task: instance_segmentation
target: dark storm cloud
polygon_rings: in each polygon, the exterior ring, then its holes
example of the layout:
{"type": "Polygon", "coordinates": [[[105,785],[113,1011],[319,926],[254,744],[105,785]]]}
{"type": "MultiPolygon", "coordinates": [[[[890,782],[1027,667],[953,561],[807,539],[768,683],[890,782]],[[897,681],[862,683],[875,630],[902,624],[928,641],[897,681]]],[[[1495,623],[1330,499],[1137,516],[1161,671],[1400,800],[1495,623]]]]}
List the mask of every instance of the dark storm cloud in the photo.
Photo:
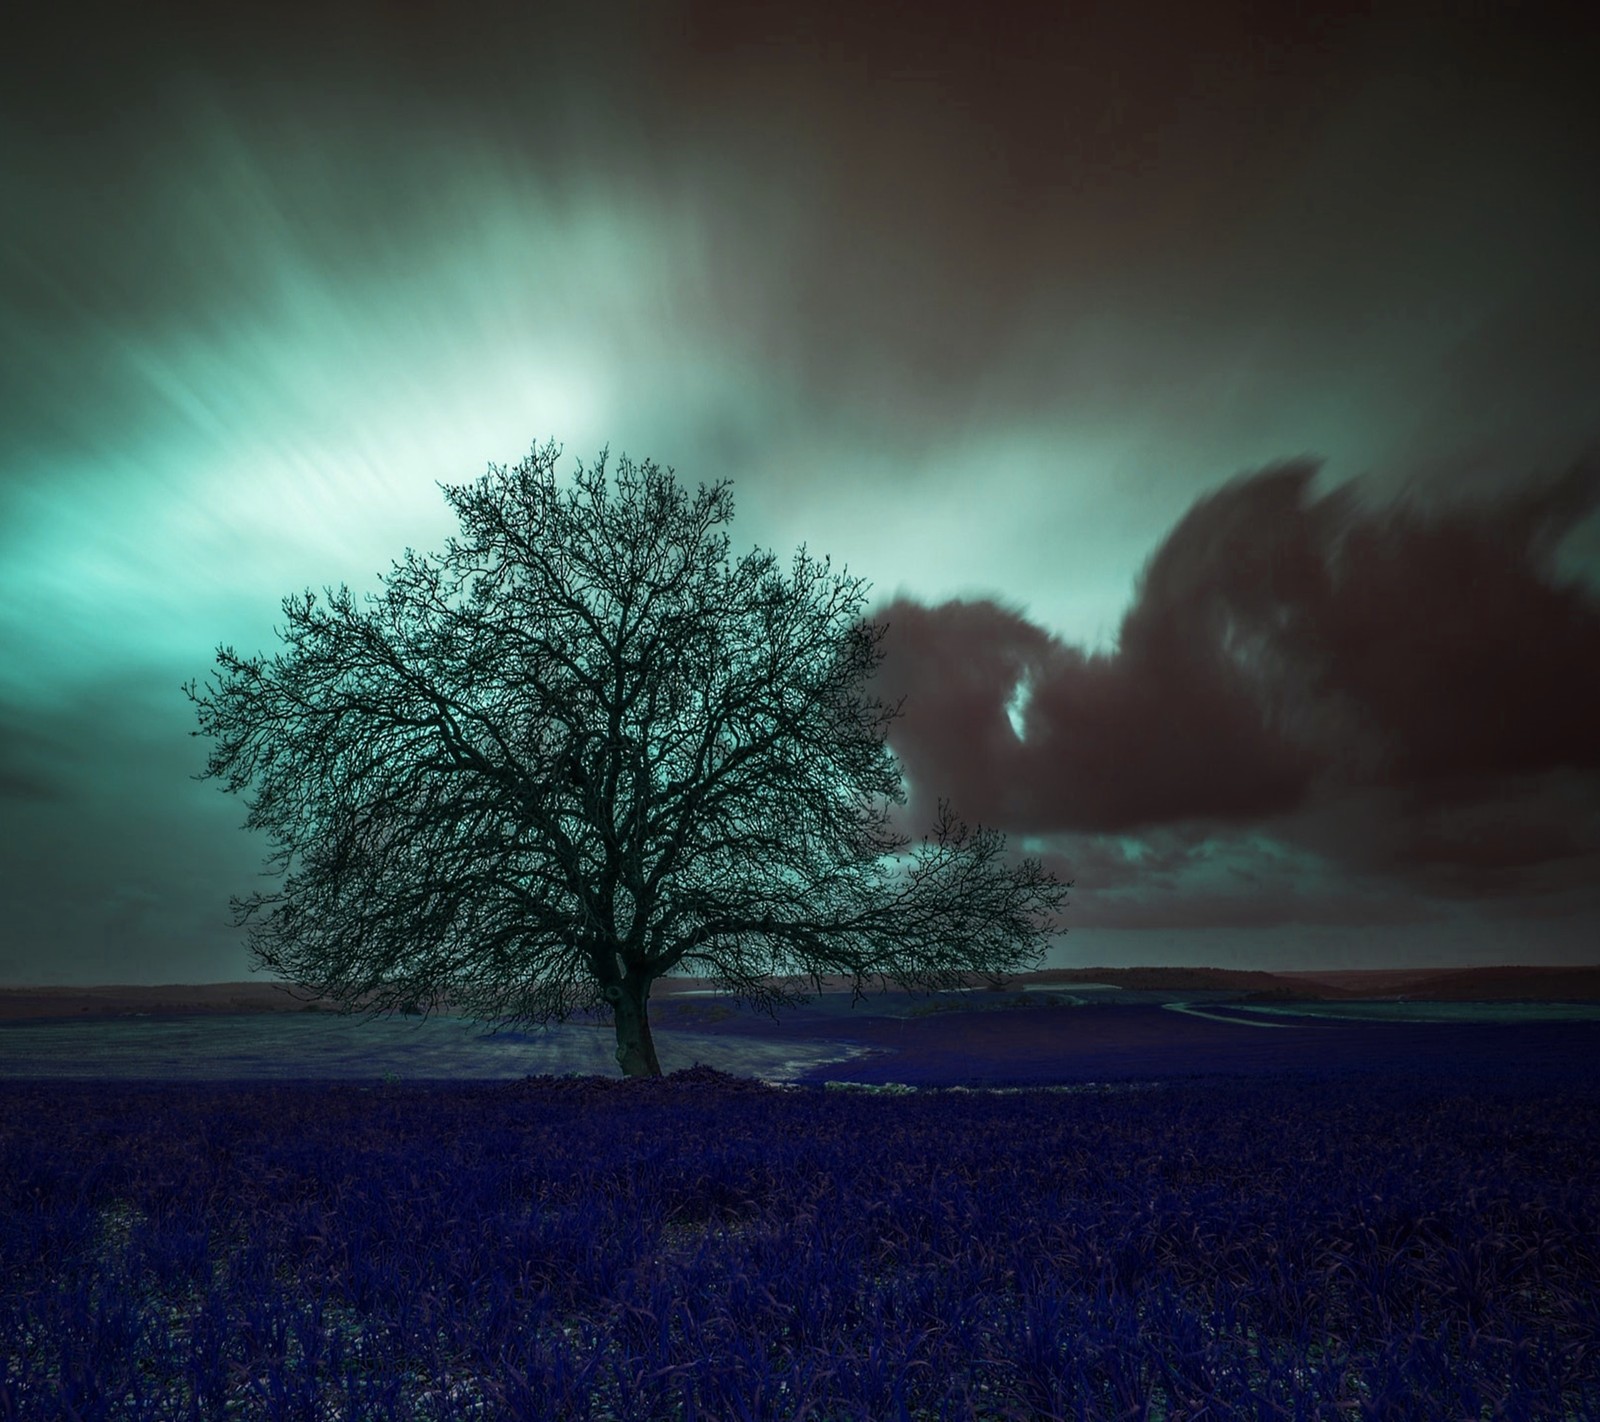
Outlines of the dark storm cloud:
{"type": "Polygon", "coordinates": [[[776,238],[784,279],[774,282],[769,250],[729,223],[719,257],[728,338],[755,344],[816,395],[871,414],[888,411],[906,436],[962,420],[974,403],[1031,408],[1041,399],[1086,401],[1138,373],[1049,349],[1019,363],[1017,344],[1048,326],[1048,345],[1094,343],[1130,304],[1161,306],[1185,288],[1181,272],[1205,269],[1237,241],[1239,213],[1257,207],[1329,105],[1363,82],[1355,15],[1303,16],[1282,6],[1170,7],[1155,25],[1133,7],[1009,6],[1003,26],[984,8],[841,4],[807,7],[698,5],[664,91],[715,150],[759,173],[774,163],[791,174],[796,200],[776,238]]]}
{"type": "Polygon", "coordinates": [[[1114,652],[1087,656],[996,603],[892,604],[880,611],[891,627],[881,689],[907,706],[891,740],[919,797],[951,796],[964,814],[1020,833],[1126,833],[1174,823],[1235,828],[1268,821],[1300,843],[1354,866],[1407,873],[1449,892],[1493,892],[1499,878],[1553,890],[1594,867],[1600,832],[1600,600],[1591,587],[1562,579],[1553,568],[1562,538],[1600,505],[1600,459],[1587,459],[1559,477],[1469,504],[1424,507],[1411,500],[1366,507],[1347,489],[1317,496],[1314,461],[1292,462],[1245,477],[1196,502],[1147,563],[1114,652]],[[1022,707],[1023,737],[1014,734],[1007,703],[1022,707]]]}
{"type": "Polygon", "coordinates": [[[1586,175],[1600,159],[1593,95],[1594,28],[1572,17],[1422,6],[1317,5],[1007,6],[1003,23],[982,6],[814,6],[691,5],[681,45],[659,49],[663,111],[740,175],[739,196],[715,228],[724,338],[786,368],[815,397],[867,422],[887,416],[907,444],[995,411],[1138,417],[1141,402],[1185,415],[1183,389],[1214,401],[1196,369],[1253,365],[1260,385],[1289,357],[1301,382],[1331,380],[1319,360],[1366,369],[1410,363],[1421,341],[1455,329],[1464,348],[1455,370],[1439,375],[1430,354],[1405,371],[1418,388],[1442,378],[1450,404],[1477,381],[1495,330],[1517,334],[1520,307],[1531,300],[1555,312],[1556,340],[1523,344],[1511,382],[1521,415],[1558,409],[1584,440],[1597,433],[1581,391],[1600,377],[1600,357],[1577,336],[1600,299],[1586,253],[1600,237],[1600,217],[1586,175]],[[791,201],[759,219],[770,172],[785,172],[791,201]],[[1298,335],[1278,332],[1287,312],[1298,335]]]}

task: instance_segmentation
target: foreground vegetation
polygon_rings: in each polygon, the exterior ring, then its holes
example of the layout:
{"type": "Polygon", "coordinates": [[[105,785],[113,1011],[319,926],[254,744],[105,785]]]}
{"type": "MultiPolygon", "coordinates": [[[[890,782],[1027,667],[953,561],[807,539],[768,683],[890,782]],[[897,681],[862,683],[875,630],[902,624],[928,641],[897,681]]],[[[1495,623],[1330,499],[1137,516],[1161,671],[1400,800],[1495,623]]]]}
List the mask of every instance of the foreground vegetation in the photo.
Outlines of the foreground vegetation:
{"type": "Polygon", "coordinates": [[[883,1094],[769,1089],[699,1069],[657,1081],[560,1080],[410,1085],[0,1084],[0,1418],[538,1418],[1583,1418],[1600,1415],[1600,1088],[1546,1083],[1467,1092],[1451,1077],[1219,1079],[1064,1092],[883,1094]]]}

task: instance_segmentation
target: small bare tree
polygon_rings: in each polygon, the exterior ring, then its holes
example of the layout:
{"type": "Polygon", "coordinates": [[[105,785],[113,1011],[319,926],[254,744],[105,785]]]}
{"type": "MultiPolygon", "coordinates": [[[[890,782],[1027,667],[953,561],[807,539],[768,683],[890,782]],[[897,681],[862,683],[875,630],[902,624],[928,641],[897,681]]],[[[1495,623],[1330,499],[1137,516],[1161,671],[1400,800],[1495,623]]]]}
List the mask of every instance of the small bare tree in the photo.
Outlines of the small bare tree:
{"type": "Polygon", "coordinates": [[[724,482],[689,495],[668,470],[624,460],[608,482],[605,456],[559,488],[553,443],[471,484],[443,489],[462,527],[441,556],[407,552],[360,605],[347,587],[285,600],[284,650],[270,660],[219,649],[215,681],[184,688],[212,745],[205,774],[250,797],[246,826],[268,832],[276,891],[233,902],[257,963],[352,1010],[383,1012],[449,1005],[500,1025],[564,1020],[575,1011],[612,1009],[620,1068],[631,1076],[660,1074],[646,1008],[653,981],[682,965],[767,1011],[807,998],[773,977],[849,975],[857,995],[869,974],[930,991],[1034,963],[1067,889],[1034,861],[1009,862],[1001,835],[960,825],[943,805],[932,834],[915,847],[892,827],[889,807],[905,797],[885,734],[896,712],[867,691],[885,629],[862,618],[865,584],[799,552],[787,572],[765,551],[729,560],[730,487],[724,482]]]}

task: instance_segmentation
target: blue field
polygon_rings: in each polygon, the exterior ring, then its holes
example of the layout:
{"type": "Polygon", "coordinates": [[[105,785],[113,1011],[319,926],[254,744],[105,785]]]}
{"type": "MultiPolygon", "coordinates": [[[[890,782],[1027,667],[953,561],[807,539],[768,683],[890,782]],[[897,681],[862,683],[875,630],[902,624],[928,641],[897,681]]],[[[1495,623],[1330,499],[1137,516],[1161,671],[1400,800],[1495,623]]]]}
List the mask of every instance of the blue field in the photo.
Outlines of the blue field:
{"type": "Polygon", "coordinates": [[[646,1083],[580,1076],[487,1081],[0,1081],[0,1417],[100,1419],[237,1418],[931,1419],[936,1418],[1600,1418],[1600,1029],[1590,1022],[1327,1023],[1270,1031],[1148,1004],[847,1020],[860,1056],[811,1068],[785,1088],[698,1068],[646,1083]],[[1048,1054],[1059,1089],[1003,1093],[950,1086],[1043,1080],[1048,1054]],[[876,1075],[918,1090],[837,1090],[825,1081],[876,1075]]]}

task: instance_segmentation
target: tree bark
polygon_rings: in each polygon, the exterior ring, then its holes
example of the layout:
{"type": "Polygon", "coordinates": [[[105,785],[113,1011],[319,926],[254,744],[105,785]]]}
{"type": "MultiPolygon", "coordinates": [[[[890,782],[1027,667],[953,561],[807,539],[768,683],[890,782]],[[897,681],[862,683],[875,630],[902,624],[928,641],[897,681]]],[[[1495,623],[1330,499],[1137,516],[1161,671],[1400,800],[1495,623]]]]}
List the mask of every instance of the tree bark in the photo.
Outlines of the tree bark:
{"type": "Polygon", "coordinates": [[[607,986],[603,994],[613,1007],[617,1044],[615,1056],[624,1074],[631,1077],[658,1077],[662,1074],[655,1050],[648,1017],[648,999],[652,979],[628,973],[619,983],[607,986]]]}

